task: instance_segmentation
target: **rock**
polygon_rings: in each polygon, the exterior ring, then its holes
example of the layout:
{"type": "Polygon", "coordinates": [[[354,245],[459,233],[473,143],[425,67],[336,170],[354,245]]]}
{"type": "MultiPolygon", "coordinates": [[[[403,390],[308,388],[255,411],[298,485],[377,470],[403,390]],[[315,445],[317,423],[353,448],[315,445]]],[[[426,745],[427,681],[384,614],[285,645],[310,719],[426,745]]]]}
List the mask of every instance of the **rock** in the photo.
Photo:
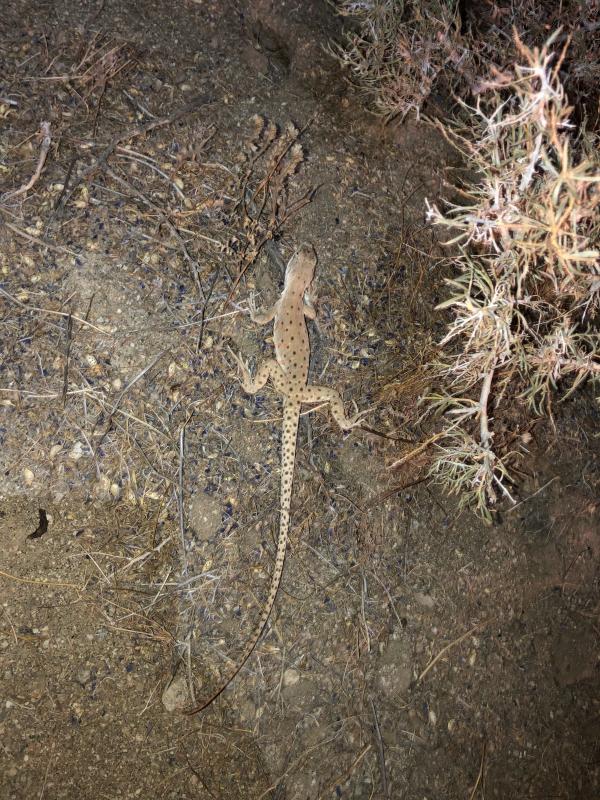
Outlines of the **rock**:
{"type": "Polygon", "coordinates": [[[189,695],[186,677],[182,673],[175,676],[168,686],[164,690],[162,696],[162,703],[166,710],[170,712],[181,711],[190,703],[189,695]]]}
{"type": "Polygon", "coordinates": [[[419,592],[414,595],[416,601],[422,606],[428,609],[433,609],[435,605],[435,600],[431,595],[419,592]]]}
{"type": "Polygon", "coordinates": [[[83,688],[87,684],[91,677],[91,671],[88,669],[80,669],[76,676],[76,680],[83,688]]]}
{"type": "Polygon", "coordinates": [[[407,692],[412,680],[412,670],[408,667],[401,664],[386,664],[381,667],[378,678],[379,686],[382,692],[387,698],[392,699],[407,692]]]}
{"type": "Polygon", "coordinates": [[[378,677],[379,687],[384,695],[390,699],[395,698],[407,692],[412,681],[412,668],[406,644],[401,638],[389,640],[381,656],[378,677]]]}
{"type": "Polygon", "coordinates": [[[293,686],[297,684],[300,678],[300,675],[298,671],[292,668],[285,669],[283,676],[283,686],[286,687],[293,686]]]}

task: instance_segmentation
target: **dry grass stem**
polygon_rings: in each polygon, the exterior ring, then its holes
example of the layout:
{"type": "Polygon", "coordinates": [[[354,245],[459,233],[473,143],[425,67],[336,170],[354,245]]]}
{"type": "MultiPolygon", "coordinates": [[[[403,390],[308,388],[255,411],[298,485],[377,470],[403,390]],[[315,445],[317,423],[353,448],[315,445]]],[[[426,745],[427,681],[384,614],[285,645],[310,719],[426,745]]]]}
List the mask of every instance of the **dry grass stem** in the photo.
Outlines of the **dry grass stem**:
{"type": "Polygon", "coordinates": [[[29,191],[37,181],[40,176],[45,163],[52,140],[51,137],[50,122],[41,122],[39,135],[41,139],[41,144],[40,151],[36,168],[33,174],[29,180],[19,188],[15,190],[6,193],[0,197],[0,202],[5,202],[29,191]]]}
{"type": "Polygon", "coordinates": [[[427,674],[444,655],[451,649],[462,642],[480,628],[489,624],[494,620],[490,619],[473,626],[472,628],[462,635],[448,644],[434,657],[420,674],[417,679],[417,683],[421,683],[427,674]]]}

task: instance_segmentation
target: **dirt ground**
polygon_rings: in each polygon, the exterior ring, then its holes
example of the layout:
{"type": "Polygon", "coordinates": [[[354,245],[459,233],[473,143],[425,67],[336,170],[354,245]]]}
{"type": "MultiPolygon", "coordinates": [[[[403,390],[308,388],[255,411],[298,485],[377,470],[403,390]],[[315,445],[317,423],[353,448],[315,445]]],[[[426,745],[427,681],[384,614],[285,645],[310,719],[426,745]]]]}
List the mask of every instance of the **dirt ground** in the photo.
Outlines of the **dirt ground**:
{"type": "Polygon", "coordinates": [[[599,569],[600,555],[598,409],[589,390],[555,407],[554,423],[508,420],[522,454],[515,506],[502,509],[488,528],[426,479],[427,453],[416,455],[399,471],[388,467],[429,436],[415,401],[424,389],[424,368],[446,321],[432,309],[444,296],[444,254],[424,220],[424,199],[439,200],[457,162],[433,128],[412,122],[384,127],[366,113],[325,49],[341,24],[325,1],[7,1],[0,20],[0,789],[1,798],[214,798],[467,800],[600,798],[599,569]],[[313,380],[340,388],[349,409],[373,407],[364,427],[344,436],[322,409],[301,420],[287,564],[269,626],[246,667],[217,701],[195,717],[180,712],[215,689],[250,635],[269,587],[277,538],[280,402],[271,389],[248,397],[240,387],[230,348],[256,363],[273,349],[269,329],[253,326],[244,310],[251,290],[266,304],[278,295],[284,262],[302,241],[312,242],[318,254],[316,285],[317,324],[310,323],[313,380]],[[33,177],[44,145],[38,133],[43,121],[51,123],[46,162],[32,186],[14,194],[33,177]]]}

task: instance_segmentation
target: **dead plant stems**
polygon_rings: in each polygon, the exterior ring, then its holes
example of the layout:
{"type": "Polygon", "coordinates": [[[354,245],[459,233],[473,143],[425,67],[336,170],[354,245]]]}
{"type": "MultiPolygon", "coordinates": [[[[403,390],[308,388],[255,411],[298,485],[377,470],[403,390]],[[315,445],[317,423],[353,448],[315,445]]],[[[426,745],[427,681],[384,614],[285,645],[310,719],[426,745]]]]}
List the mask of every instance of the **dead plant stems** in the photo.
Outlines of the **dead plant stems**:
{"type": "Polygon", "coordinates": [[[45,121],[41,123],[39,135],[41,139],[41,146],[37,164],[35,171],[27,183],[23,184],[20,188],[6,193],[0,197],[0,202],[5,202],[9,199],[14,198],[29,191],[37,181],[40,176],[45,163],[52,140],[51,136],[50,123],[45,121]]]}
{"type": "Polygon", "coordinates": [[[451,649],[459,644],[474,633],[477,630],[492,623],[495,618],[491,618],[475,625],[469,630],[443,648],[429,663],[423,671],[419,675],[416,682],[421,683],[427,674],[444,655],[451,649]]]}

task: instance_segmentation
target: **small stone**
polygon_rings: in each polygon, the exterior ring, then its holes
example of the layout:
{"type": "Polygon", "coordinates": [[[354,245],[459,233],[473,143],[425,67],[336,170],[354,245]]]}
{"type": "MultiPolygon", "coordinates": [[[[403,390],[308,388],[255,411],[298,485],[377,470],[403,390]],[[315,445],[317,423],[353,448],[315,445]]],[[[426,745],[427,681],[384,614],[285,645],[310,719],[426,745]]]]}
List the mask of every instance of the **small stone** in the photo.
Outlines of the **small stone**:
{"type": "Polygon", "coordinates": [[[412,672],[409,666],[389,664],[385,664],[381,667],[378,679],[379,687],[384,695],[389,699],[405,694],[409,689],[412,679],[412,672]]]}
{"type": "Polygon", "coordinates": [[[23,479],[26,485],[30,486],[33,484],[35,476],[32,470],[28,468],[23,468],[23,479]]]}
{"type": "Polygon", "coordinates": [[[285,669],[283,676],[283,686],[288,687],[296,685],[299,681],[300,675],[298,671],[292,668],[285,669]]]}
{"type": "Polygon", "coordinates": [[[401,696],[407,692],[411,684],[413,675],[410,658],[405,644],[402,639],[393,639],[389,641],[380,658],[380,667],[378,679],[379,688],[386,697],[390,699],[401,696]]]}
{"type": "Polygon", "coordinates": [[[166,710],[170,712],[179,711],[183,710],[189,703],[189,696],[186,678],[184,675],[177,675],[165,689],[162,695],[162,703],[166,710]]]}
{"type": "Polygon", "coordinates": [[[108,496],[110,488],[110,481],[108,477],[103,474],[95,483],[93,487],[93,492],[97,497],[104,498],[108,496]]]}
{"type": "Polygon", "coordinates": [[[431,609],[435,606],[435,602],[434,598],[427,594],[419,592],[415,593],[415,600],[421,605],[429,609],[431,609]]]}
{"type": "Polygon", "coordinates": [[[83,688],[91,678],[91,671],[88,669],[81,669],[76,676],[76,680],[83,688]]]}
{"type": "Polygon", "coordinates": [[[81,441],[76,441],[69,453],[69,458],[74,461],[78,461],[83,456],[84,452],[84,446],[81,441]]]}

